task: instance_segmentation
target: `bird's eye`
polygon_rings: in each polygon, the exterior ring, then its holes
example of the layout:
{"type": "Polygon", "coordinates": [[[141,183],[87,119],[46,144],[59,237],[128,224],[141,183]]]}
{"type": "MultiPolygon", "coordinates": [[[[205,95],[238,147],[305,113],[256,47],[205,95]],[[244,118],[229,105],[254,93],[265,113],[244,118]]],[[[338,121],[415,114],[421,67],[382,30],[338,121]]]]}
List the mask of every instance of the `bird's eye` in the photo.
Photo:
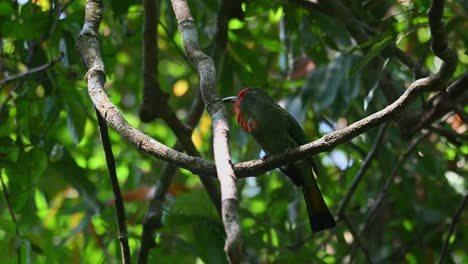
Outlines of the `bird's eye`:
{"type": "Polygon", "coordinates": [[[250,91],[246,88],[242,90],[241,90],[238,95],[238,97],[242,97],[248,93],[250,91]]]}

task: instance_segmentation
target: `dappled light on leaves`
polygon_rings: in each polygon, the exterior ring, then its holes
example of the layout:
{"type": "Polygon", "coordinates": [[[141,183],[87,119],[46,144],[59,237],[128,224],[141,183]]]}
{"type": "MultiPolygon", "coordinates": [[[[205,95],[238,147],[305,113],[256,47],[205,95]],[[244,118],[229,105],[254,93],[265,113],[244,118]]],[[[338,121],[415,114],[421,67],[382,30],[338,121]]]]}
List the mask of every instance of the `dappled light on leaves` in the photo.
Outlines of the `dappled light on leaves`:
{"type": "Polygon", "coordinates": [[[179,81],[175,82],[172,89],[173,93],[176,97],[180,97],[186,94],[189,89],[189,83],[185,80],[181,79],[183,80],[177,80],[179,81]]]}

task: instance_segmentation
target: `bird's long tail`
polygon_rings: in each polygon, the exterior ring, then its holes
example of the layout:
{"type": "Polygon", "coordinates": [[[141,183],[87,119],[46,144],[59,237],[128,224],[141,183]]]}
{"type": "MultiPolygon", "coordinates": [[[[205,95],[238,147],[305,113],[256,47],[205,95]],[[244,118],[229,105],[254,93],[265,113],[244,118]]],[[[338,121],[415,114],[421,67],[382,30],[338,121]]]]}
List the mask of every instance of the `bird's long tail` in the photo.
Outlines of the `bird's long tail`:
{"type": "Polygon", "coordinates": [[[303,193],[307,208],[310,224],[311,228],[313,232],[317,232],[335,227],[336,223],[327,206],[322,196],[315,180],[312,175],[312,177],[304,181],[302,188],[303,193]]]}

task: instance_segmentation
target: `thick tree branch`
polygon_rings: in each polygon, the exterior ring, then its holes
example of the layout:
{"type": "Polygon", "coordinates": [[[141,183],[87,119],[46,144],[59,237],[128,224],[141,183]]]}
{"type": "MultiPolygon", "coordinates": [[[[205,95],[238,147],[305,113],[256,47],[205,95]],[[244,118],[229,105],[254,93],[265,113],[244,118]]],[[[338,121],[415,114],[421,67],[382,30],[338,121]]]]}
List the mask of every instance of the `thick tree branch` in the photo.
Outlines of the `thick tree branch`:
{"type": "MultiPolygon", "coordinates": [[[[77,41],[77,46],[81,53],[88,70],[87,76],[89,94],[94,104],[112,128],[142,151],[190,171],[194,174],[216,176],[216,169],[214,164],[200,158],[190,156],[174,150],[149,137],[130,125],[118,110],[110,101],[103,88],[105,73],[99,50],[99,44],[96,34],[97,27],[92,27],[90,23],[86,23],[77,41]]],[[[452,75],[453,71],[443,70],[441,74],[416,80],[405,91],[397,100],[383,109],[340,130],[330,133],[315,141],[280,154],[272,155],[264,159],[260,159],[243,162],[233,165],[237,178],[259,175],[273,169],[321,152],[330,151],[337,146],[365,132],[370,129],[394,118],[408,105],[424,92],[445,89],[445,83],[452,75]]],[[[449,55],[448,58],[442,58],[453,70],[457,62],[456,56],[449,55]]],[[[442,68],[447,69],[447,65],[442,68]]]]}
{"type": "MultiPolygon", "coordinates": [[[[158,179],[155,189],[155,193],[148,210],[146,213],[143,224],[143,229],[140,248],[138,254],[138,263],[147,263],[148,261],[149,250],[155,246],[154,241],[154,234],[155,230],[162,227],[163,207],[164,199],[177,167],[169,163],[165,163],[158,178],[158,179]]],[[[195,97],[189,114],[186,120],[186,125],[191,128],[195,127],[202,115],[204,108],[204,106],[200,90],[195,97]]],[[[181,142],[178,140],[173,148],[179,151],[183,149],[181,142]]],[[[217,201],[213,201],[217,209],[219,214],[221,214],[220,201],[220,197],[217,201]]],[[[211,178],[205,177],[201,177],[202,180],[212,180],[211,178]]]]}
{"type": "MultiPolygon", "coordinates": [[[[379,32],[371,32],[369,26],[362,21],[357,19],[349,8],[341,0],[328,0],[324,1],[320,0],[317,9],[317,5],[306,5],[308,8],[318,10],[334,17],[341,21],[346,27],[354,39],[359,43],[363,43],[369,40],[374,35],[379,34],[379,32]]],[[[415,73],[416,78],[420,78],[429,74],[416,60],[407,55],[392,43],[385,51],[384,54],[392,54],[411,70],[415,73]]],[[[382,91],[388,103],[395,101],[397,99],[400,88],[395,86],[394,82],[391,79],[391,75],[386,69],[385,71],[383,77],[379,81],[382,91]]],[[[412,112],[403,112],[396,120],[402,134],[406,136],[410,130],[414,125],[416,115],[412,112]]],[[[439,37],[444,35],[441,22],[439,23],[433,23],[431,26],[431,32],[435,30],[441,33],[436,36],[437,42],[446,42],[446,39],[439,37]]],[[[382,57],[378,57],[371,63],[377,67],[384,64],[382,57]]],[[[454,52],[449,51],[447,57],[457,57],[454,52]]],[[[433,16],[432,21],[440,20],[441,16],[437,17],[433,16]]],[[[308,1],[302,0],[297,0],[299,3],[308,1]]],[[[441,47],[446,47],[446,43],[445,45],[437,45],[441,47]]],[[[443,7],[443,3],[438,5],[443,7]]],[[[440,53],[435,53],[439,57],[440,53]]],[[[450,66],[457,66],[454,64],[450,66]]],[[[446,70],[451,71],[451,69],[446,70]]]]}
{"type": "Polygon", "coordinates": [[[436,56],[440,58],[443,62],[441,67],[435,75],[434,82],[441,82],[440,84],[444,85],[453,74],[456,68],[458,59],[456,53],[451,49],[448,46],[447,40],[442,20],[441,21],[445,2],[444,0],[433,0],[431,5],[427,13],[429,21],[429,26],[432,38],[431,43],[431,48],[436,56]]]}
{"type": "MultiPolygon", "coordinates": [[[[185,150],[189,155],[197,157],[202,157],[191,140],[191,134],[196,124],[191,124],[189,127],[183,124],[168,104],[168,95],[161,90],[158,78],[158,32],[157,28],[159,21],[159,0],[143,0],[144,10],[144,22],[143,45],[143,102],[139,112],[141,120],[145,122],[151,121],[160,116],[166,122],[182,145],[184,149],[179,149],[179,151],[185,150]]],[[[207,177],[199,177],[202,183],[207,191],[210,198],[218,211],[221,212],[219,189],[214,180],[207,177]]]]}
{"type": "MultiPolygon", "coordinates": [[[[158,179],[156,186],[155,194],[148,210],[145,216],[138,259],[139,263],[147,263],[149,250],[154,246],[154,231],[162,226],[163,208],[163,202],[173,176],[176,170],[175,166],[167,162],[163,168],[158,179]]],[[[216,36],[212,52],[215,58],[223,56],[227,38],[227,25],[229,20],[233,17],[241,19],[243,14],[239,13],[239,8],[242,13],[241,4],[241,0],[237,1],[232,1],[226,0],[222,1],[218,17],[216,36]]],[[[204,110],[204,105],[200,89],[196,95],[192,104],[192,107],[186,120],[186,125],[192,133],[194,127],[198,124],[200,118],[204,110]]],[[[179,151],[183,149],[180,141],[177,141],[173,148],[179,151]]],[[[220,197],[214,201],[221,216],[220,197]]],[[[186,58],[182,50],[175,44],[175,48],[186,58]]],[[[207,177],[201,177],[202,181],[207,179],[207,177]]],[[[189,154],[193,155],[188,151],[189,154]]]]}
{"type": "MultiPolygon", "coordinates": [[[[122,136],[135,145],[141,150],[160,159],[167,161],[186,169],[196,174],[207,175],[216,175],[215,167],[213,163],[175,151],[137,130],[126,121],[116,107],[110,101],[103,88],[104,80],[104,68],[99,52],[99,44],[97,39],[89,37],[91,30],[87,30],[80,35],[77,45],[83,55],[84,62],[88,67],[88,88],[92,101],[113,128],[122,136]]],[[[420,79],[413,82],[397,100],[383,109],[344,128],[330,133],[315,141],[280,154],[272,155],[264,159],[260,159],[243,162],[233,165],[237,178],[259,175],[273,169],[321,152],[330,151],[335,147],[376,126],[392,119],[417,97],[424,92],[444,89],[441,79],[447,80],[451,76],[450,72],[445,71],[445,75],[438,75],[420,79]]],[[[456,64],[456,56],[447,62],[451,64],[456,64]]],[[[92,29],[88,25],[84,29],[92,29]]]]}
{"type": "Polygon", "coordinates": [[[181,32],[183,44],[186,55],[192,63],[197,69],[200,76],[200,86],[205,104],[207,110],[212,118],[214,155],[216,164],[217,175],[221,185],[222,215],[225,231],[227,236],[225,244],[225,250],[231,263],[240,263],[242,258],[242,243],[238,212],[238,198],[235,177],[230,158],[228,143],[228,136],[229,130],[226,115],[226,110],[221,100],[217,97],[215,89],[216,81],[216,77],[214,64],[211,58],[206,55],[200,48],[198,44],[198,38],[195,24],[186,1],[184,0],[172,0],[171,3],[178,22],[179,31],[181,32]]]}
{"type": "MultiPolygon", "coordinates": [[[[99,42],[97,36],[98,28],[102,17],[103,7],[103,3],[99,0],[88,0],[86,4],[85,21],[83,27],[77,40],[77,47],[81,53],[87,69],[88,87],[99,85],[101,89],[105,80],[104,67],[99,49],[99,42]]],[[[119,237],[123,262],[127,264],[131,262],[129,246],[128,245],[128,236],[127,232],[124,207],[116,174],[114,158],[110,148],[110,143],[108,134],[107,123],[101,112],[96,107],[96,113],[99,125],[101,135],[101,139],[103,144],[110,176],[114,194],[117,218],[119,237]]]]}

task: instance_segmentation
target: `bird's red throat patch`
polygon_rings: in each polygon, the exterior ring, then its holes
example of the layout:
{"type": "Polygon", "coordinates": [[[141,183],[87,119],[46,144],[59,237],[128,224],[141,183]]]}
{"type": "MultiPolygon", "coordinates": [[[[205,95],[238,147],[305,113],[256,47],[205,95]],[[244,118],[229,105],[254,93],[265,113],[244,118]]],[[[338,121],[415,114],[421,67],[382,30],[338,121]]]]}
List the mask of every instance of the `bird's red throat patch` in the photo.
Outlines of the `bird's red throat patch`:
{"type": "Polygon", "coordinates": [[[247,117],[244,112],[243,114],[241,111],[240,105],[244,95],[247,90],[247,88],[245,88],[238,93],[238,97],[239,97],[234,103],[234,108],[236,116],[236,119],[241,128],[248,133],[252,132],[256,129],[257,125],[256,121],[254,119],[247,117]]]}

